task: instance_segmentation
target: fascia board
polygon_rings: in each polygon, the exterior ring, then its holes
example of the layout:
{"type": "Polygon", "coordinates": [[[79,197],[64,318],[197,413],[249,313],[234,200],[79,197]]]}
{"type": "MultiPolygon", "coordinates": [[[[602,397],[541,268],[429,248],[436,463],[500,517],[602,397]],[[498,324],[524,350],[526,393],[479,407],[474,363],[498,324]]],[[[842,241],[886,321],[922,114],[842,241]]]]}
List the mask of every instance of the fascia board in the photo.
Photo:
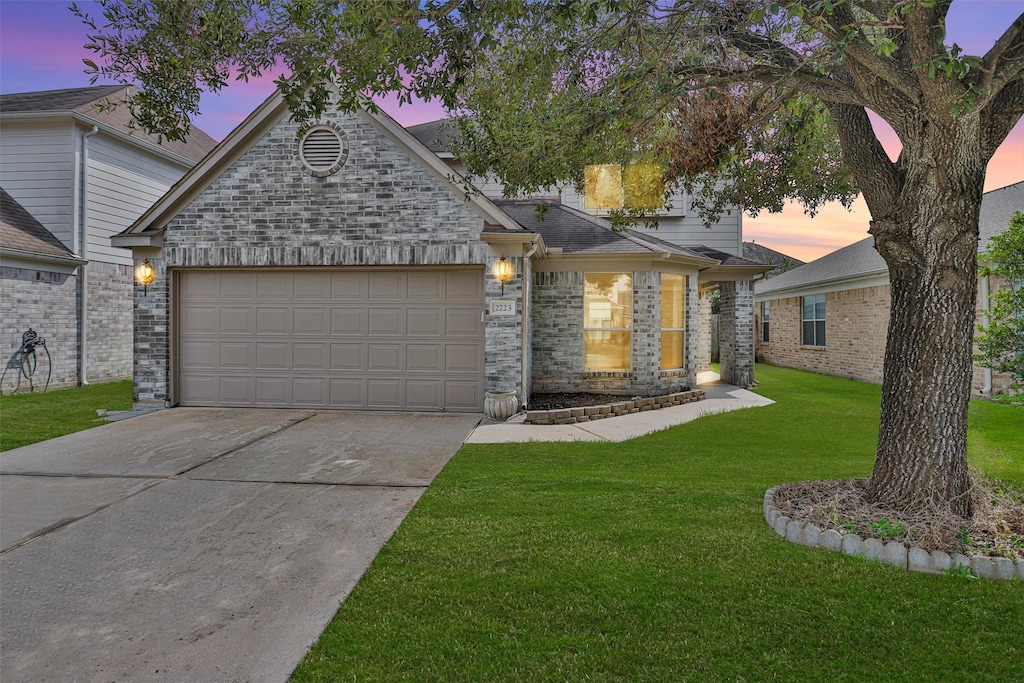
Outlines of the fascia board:
{"type": "Polygon", "coordinates": [[[414,158],[418,158],[433,175],[448,185],[457,196],[466,197],[467,201],[485,221],[494,225],[500,225],[509,230],[523,231],[523,228],[488,199],[481,194],[477,194],[466,196],[465,187],[472,185],[392,118],[381,111],[372,112],[364,109],[357,112],[395,142],[404,151],[414,158]]]}
{"type": "Polygon", "coordinates": [[[777,290],[762,294],[755,292],[755,301],[760,302],[817,294],[859,289],[890,284],[887,270],[857,276],[808,284],[807,285],[777,290]]]}
{"type": "Polygon", "coordinates": [[[162,247],[164,234],[163,230],[130,234],[123,233],[109,237],[112,246],[123,248],[152,247],[157,248],[162,247]]]}
{"type": "Polygon", "coordinates": [[[88,260],[73,256],[66,257],[42,254],[4,248],[0,250],[0,266],[33,270],[42,270],[67,274],[73,273],[79,266],[87,264],[88,260]]]}
{"type": "Polygon", "coordinates": [[[601,271],[605,272],[634,271],[659,271],[667,264],[676,265],[696,271],[701,265],[679,259],[666,259],[660,254],[567,254],[549,250],[545,259],[535,264],[534,270],[540,272],[579,271],[601,271]]]}

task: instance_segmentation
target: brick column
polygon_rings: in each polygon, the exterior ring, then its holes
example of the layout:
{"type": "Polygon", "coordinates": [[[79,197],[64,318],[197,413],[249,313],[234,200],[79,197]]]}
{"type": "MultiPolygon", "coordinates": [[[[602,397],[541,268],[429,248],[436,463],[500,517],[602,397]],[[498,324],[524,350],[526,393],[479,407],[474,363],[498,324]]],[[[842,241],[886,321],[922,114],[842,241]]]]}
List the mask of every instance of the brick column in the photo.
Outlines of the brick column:
{"type": "Polygon", "coordinates": [[[169,303],[170,279],[164,258],[149,258],[155,272],[155,281],[144,291],[141,286],[134,286],[134,373],[133,398],[136,406],[165,406],[169,397],[169,356],[170,352],[169,321],[169,303]]]}
{"type": "Polygon", "coordinates": [[[727,383],[746,388],[754,383],[754,304],[753,285],[751,281],[723,282],[720,287],[720,312],[719,335],[721,379],[727,383]]]}
{"type": "Polygon", "coordinates": [[[494,263],[499,259],[489,258],[486,265],[485,282],[485,295],[488,312],[485,316],[485,391],[494,393],[515,392],[521,404],[525,401],[522,372],[523,315],[525,308],[523,304],[523,282],[524,274],[522,257],[510,257],[510,261],[515,269],[513,277],[503,286],[493,274],[494,263]],[[513,301],[516,308],[516,315],[506,316],[489,315],[490,302],[495,299],[513,301]]]}

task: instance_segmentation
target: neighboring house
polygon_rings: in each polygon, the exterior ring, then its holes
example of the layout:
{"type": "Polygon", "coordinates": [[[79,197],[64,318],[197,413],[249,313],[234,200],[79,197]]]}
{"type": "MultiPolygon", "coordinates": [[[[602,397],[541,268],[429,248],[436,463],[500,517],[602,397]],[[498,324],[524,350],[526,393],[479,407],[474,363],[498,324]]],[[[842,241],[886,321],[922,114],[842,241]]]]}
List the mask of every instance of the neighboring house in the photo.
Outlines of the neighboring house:
{"type": "Polygon", "coordinates": [[[723,375],[745,385],[753,378],[753,277],[766,267],[708,247],[685,248],[638,232],[615,233],[606,221],[551,200],[492,200],[476,192],[466,197],[462,180],[431,150],[384,113],[331,113],[305,129],[292,122],[279,92],[267,100],[114,243],[133,249],[136,263],[149,262],[157,276],[147,289],[135,288],[135,402],[204,406],[280,406],[399,410],[481,411],[486,393],[515,392],[522,401],[533,389],[606,391],[628,395],[663,391],[694,383],[697,369],[708,362],[710,333],[699,311],[711,304],[698,290],[723,287],[723,317],[730,332],[722,355],[723,375]],[[498,279],[505,266],[512,277],[498,279]]]}
{"type": "Polygon", "coordinates": [[[805,262],[760,244],[744,241],[742,245],[742,256],[749,260],[774,266],[772,270],[765,273],[758,281],[762,281],[796,268],[805,264],[805,262]]]}
{"type": "MultiPolygon", "coordinates": [[[[887,266],[874,247],[873,238],[869,237],[755,286],[759,329],[757,355],[760,361],[881,384],[890,305],[890,289],[887,266]]],[[[1024,181],[984,194],[979,218],[980,250],[984,251],[992,237],[1006,230],[1016,211],[1024,211],[1024,181]]],[[[1011,378],[975,365],[972,391],[984,395],[1006,392],[1011,378]]],[[[1001,278],[983,277],[979,284],[977,320],[981,324],[988,306],[988,294],[1010,285],[1001,278]]]]}
{"type": "MultiPolygon", "coordinates": [[[[163,142],[131,127],[127,107],[101,111],[96,104],[124,101],[125,86],[94,87],[0,95],[0,185],[3,189],[3,239],[0,243],[0,355],[6,363],[21,345],[22,336],[30,327],[46,340],[53,366],[51,388],[128,377],[132,375],[132,260],[130,251],[110,246],[110,237],[126,228],[215,145],[215,141],[194,128],[187,142],[163,142]]],[[[0,389],[7,391],[17,384],[12,370],[0,389]]]]}

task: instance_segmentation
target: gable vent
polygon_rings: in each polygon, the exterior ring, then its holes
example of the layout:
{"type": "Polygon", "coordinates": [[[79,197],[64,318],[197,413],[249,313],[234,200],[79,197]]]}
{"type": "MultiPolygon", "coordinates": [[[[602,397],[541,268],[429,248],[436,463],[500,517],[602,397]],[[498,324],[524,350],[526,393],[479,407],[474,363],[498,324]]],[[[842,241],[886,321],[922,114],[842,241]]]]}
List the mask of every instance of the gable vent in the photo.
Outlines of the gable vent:
{"type": "Polygon", "coordinates": [[[343,133],[328,126],[317,126],[308,131],[302,138],[299,145],[299,157],[304,167],[316,177],[323,177],[337,172],[345,162],[347,158],[347,151],[343,137],[343,133]]]}

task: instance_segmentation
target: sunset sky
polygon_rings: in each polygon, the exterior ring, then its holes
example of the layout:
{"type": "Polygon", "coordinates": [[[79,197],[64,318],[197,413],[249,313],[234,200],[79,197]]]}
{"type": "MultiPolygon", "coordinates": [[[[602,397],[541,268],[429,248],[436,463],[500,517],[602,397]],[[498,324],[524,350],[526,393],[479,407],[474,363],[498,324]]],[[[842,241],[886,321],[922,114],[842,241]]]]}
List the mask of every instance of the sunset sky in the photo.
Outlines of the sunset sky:
{"type": "MultiPolygon", "coordinates": [[[[89,80],[83,70],[82,58],[92,55],[81,46],[86,42],[85,27],[69,11],[70,0],[0,0],[0,92],[9,93],[89,86],[89,80]]],[[[850,213],[838,205],[827,207],[812,219],[804,215],[799,206],[791,206],[780,214],[744,218],[744,237],[804,260],[811,260],[866,237],[869,217],[864,201],[859,199],[850,213]]],[[[947,24],[948,41],[957,43],[969,54],[983,55],[998,36],[1024,9],[1024,0],[958,0],[953,5],[947,24]]],[[[262,80],[233,84],[219,95],[207,95],[202,102],[202,115],[195,123],[215,138],[221,139],[274,91],[273,75],[262,80]]],[[[1019,122],[989,165],[985,189],[990,190],[1024,180],[1024,122],[1019,122]]],[[[441,118],[444,112],[435,104],[416,104],[399,107],[393,101],[381,103],[382,108],[405,126],[441,118]]],[[[889,130],[878,133],[894,159],[900,146],[894,134],[889,130]]],[[[90,14],[99,15],[97,3],[79,2],[90,14]]]]}

